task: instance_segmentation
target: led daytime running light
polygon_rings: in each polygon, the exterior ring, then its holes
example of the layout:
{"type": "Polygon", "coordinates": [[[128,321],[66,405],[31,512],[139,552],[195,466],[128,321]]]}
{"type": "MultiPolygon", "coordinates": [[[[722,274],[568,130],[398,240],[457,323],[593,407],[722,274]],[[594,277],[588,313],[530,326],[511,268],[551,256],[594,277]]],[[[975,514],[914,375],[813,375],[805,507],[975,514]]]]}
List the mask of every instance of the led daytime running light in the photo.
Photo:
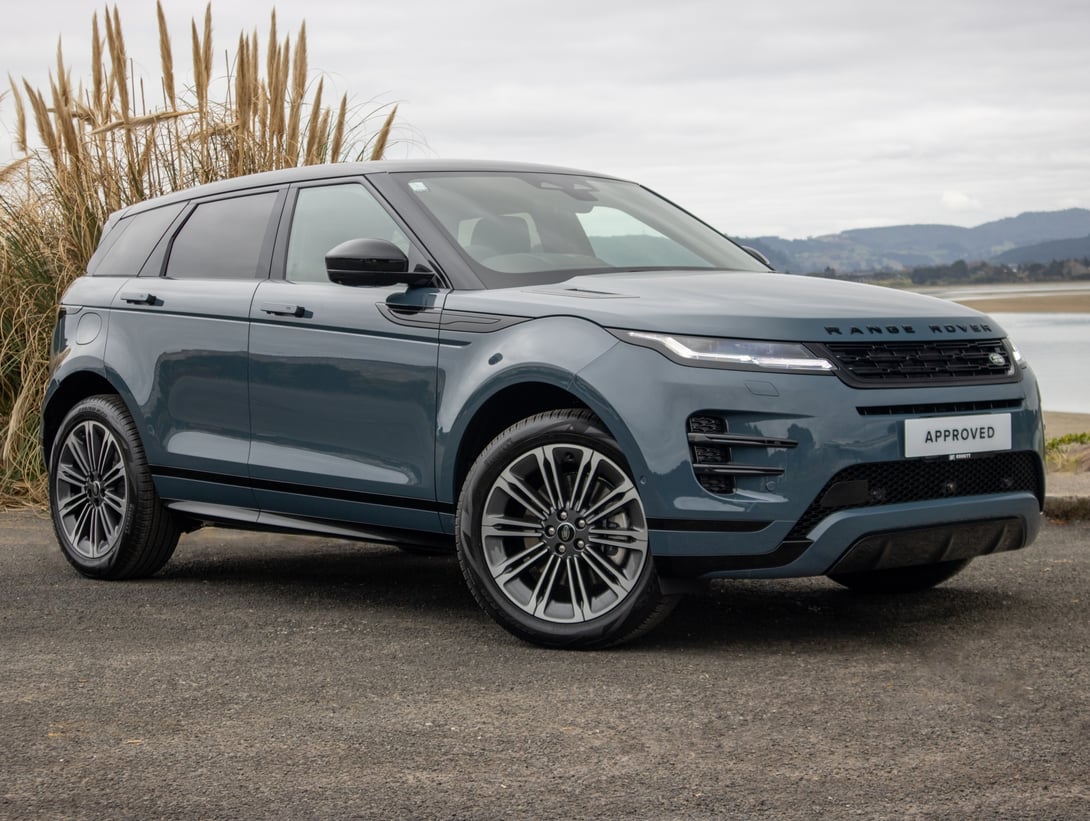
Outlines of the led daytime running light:
{"type": "Polygon", "coordinates": [[[679,358],[684,360],[771,369],[827,373],[834,370],[834,365],[828,360],[812,356],[800,345],[792,343],[756,343],[739,340],[687,337],[631,331],[625,333],[630,339],[651,342],[679,358]],[[759,345],[783,351],[780,355],[756,354],[744,351],[745,346],[759,345]],[[718,350],[698,350],[686,343],[690,340],[695,343],[718,347],[718,350]]]}

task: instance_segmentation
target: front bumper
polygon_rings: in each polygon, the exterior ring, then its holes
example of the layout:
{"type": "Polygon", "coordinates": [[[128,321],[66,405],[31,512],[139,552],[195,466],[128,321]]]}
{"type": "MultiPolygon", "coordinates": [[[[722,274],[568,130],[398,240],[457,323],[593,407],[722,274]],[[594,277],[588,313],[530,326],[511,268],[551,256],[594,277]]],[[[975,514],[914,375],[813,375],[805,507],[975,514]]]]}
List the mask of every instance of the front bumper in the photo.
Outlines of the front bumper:
{"type": "Polygon", "coordinates": [[[883,566],[934,560],[946,550],[960,558],[1030,545],[1037,535],[1043,498],[1043,430],[1035,380],[1028,368],[1019,382],[955,387],[857,389],[832,376],[763,373],[680,366],[652,351],[621,344],[578,375],[586,391],[600,394],[603,419],[629,457],[651,525],[651,547],[663,574],[744,577],[788,577],[827,574],[848,553],[859,556],[887,543],[883,566]],[[981,407],[997,407],[1011,416],[1011,452],[973,454],[965,459],[905,459],[904,419],[981,412],[981,407]],[[749,447],[735,452],[749,466],[768,469],[762,474],[737,476],[729,493],[710,493],[697,479],[690,456],[687,419],[705,411],[724,417],[732,434],[793,442],[793,447],[749,447]],[[662,386],[652,394],[632,390],[632,373],[641,373],[641,384],[662,386]],[[858,467],[882,480],[839,482],[833,478],[854,477],[858,467]],[[846,494],[846,504],[827,503],[834,488],[846,494]],[[1006,521],[998,537],[990,524],[982,532],[980,523],[1006,521]],[[972,480],[975,473],[987,473],[987,479],[972,480]]]}
{"type": "Polygon", "coordinates": [[[789,578],[872,569],[884,569],[973,557],[1025,547],[1032,543],[1039,532],[1041,517],[1039,503],[1033,494],[1017,493],[840,511],[827,517],[803,539],[781,541],[771,552],[726,554],[711,543],[717,538],[722,546],[724,534],[659,531],[652,534],[653,549],[662,575],[670,577],[735,578],[789,578]]]}

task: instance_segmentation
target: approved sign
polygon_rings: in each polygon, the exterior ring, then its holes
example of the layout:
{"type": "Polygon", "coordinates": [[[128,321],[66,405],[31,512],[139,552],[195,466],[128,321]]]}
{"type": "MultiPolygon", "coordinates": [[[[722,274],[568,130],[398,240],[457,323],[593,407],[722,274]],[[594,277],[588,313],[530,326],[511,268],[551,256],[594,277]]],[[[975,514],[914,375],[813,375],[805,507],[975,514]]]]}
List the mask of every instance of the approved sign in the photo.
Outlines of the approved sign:
{"type": "Polygon", "coordinates": [[[1011,448],[1011,414],[985,414],[969,416],[941,417],[905,420],[905,457],[931,456],[1004,450],[1011,448]]]}

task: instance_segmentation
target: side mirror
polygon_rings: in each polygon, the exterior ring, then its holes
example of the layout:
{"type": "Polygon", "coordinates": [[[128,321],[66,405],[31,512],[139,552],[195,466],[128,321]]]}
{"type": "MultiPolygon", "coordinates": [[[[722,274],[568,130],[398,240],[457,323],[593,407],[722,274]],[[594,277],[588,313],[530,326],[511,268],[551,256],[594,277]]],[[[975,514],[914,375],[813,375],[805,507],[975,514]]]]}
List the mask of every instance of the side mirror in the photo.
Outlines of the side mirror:
{"type": "Polygon", "coordinates": [[[404,253],[394,244],[386,240],[361,238],[346,241],[331,249],[325,256],[327,276],[333,282],[341,285],[379,287],[405,283],[411,287],[429,285],[434,281],[434,273],[430,271],[408,271],[408,260],[404,253]]]}

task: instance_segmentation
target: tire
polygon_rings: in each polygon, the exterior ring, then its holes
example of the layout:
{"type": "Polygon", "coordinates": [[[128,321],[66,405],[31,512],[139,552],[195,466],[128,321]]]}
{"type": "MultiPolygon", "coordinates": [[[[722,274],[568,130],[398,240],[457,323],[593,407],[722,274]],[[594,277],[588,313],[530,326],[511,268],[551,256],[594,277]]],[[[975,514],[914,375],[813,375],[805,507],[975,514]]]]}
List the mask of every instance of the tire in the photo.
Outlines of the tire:
{"type": "Polygon", "coordinates": [[[79,402],[65,417],[52,448],[49,467],[49,491],[51,518],[58,541],[66,559],[82,574],[91,578],[115,580],[145,577],[154,574],[171,558],[180,534],[179,526],[157,496],[135,424],[121,399],[114,395],[96,395],[79,402]]]}
{"type": "Polygon", "coordinates": [[[854,591],[866,593],[907,593],[916,592],[931,588],[951,578],[968,566],[970,559],[963,559],[916,566],[829,575],[830,579],[854,591]]]}
{"type": "Polygon", "coordinates": [[[459,501],[456,522],[457,553],[464,578],[477,601],[500,625],[523,640],[550,647],[590,649],[618,644],[644,634],[669,614],[679,597],[663,595],[649,547],[646,519],[636,485],[620,449],[593,414],[584,410],[557,410],[530,417],[505,430],[486,447],[468,473],[459,501]]]}

